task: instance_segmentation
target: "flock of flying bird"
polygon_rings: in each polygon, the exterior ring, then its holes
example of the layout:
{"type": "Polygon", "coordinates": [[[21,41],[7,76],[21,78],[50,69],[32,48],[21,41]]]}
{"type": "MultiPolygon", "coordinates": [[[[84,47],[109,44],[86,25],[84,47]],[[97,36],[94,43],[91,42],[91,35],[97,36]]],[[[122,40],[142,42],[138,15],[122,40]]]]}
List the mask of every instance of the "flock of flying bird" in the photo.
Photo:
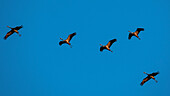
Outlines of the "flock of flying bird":
{"type": "MultiPolygon", "coordinates": [[[[14,33],[17,33],[20,37],[21,35],[20,33],[19,35],[18,29],[19,31],[22,27],[23,28],[22,24],[21,26],[18,26],[14,28],[12,28],[8,26],[7,27],[11,29],[5,36],[4,38],[5,40],[14,33]]],[[[140,84],[141,86],[146,82],[151,79],[155,80],[157,83],[157,79],[156,81],[154,77],[155,76],[158,74],[160,73],[158,72],[153,72],[152,74],[148,74],[145,72],[143,73],[149,75],[145,78],[143,80],[140,84]]],[[[70,45],[71,49],[72,47],[70,42],[72,38],[76,35],[76,31],[75,33],[70,34],[67,39],[64,40],[61,38],[60,38],[62,41],[59,42],[60,47],[62,44],[66,44],[70,45]]],[[[100,44],[101,48],[100,46],[100,50],[101,52],[105,49],[110,51],[113,52],[110,48],[113,43],[117,41],[117,39],[113,39],[109,41],[107,45],[104,46],[100,44]]],[[[139,31],[144,31],[144,28],[137,28],[137,30],[135,32],[127,31],[130,32],[128,37],[129,41],[133,35],[134,36],[138,38],[140,40],[139,36],[137,35],[141,32],[139,31]]]]}

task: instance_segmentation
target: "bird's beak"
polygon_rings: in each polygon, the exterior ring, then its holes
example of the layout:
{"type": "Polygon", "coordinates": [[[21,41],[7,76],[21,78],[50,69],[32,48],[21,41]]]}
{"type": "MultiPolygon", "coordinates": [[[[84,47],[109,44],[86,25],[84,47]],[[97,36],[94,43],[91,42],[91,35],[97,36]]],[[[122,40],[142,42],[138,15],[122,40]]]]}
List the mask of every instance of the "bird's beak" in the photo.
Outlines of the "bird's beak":
{"type": "Polygon", "coordinates": [[[102,46],[102,44],[99,45],[102,46]]]}
{"type": "Polygon", "coordinates": [[[127,31],[130,32],[132,31],[127,31]]]}

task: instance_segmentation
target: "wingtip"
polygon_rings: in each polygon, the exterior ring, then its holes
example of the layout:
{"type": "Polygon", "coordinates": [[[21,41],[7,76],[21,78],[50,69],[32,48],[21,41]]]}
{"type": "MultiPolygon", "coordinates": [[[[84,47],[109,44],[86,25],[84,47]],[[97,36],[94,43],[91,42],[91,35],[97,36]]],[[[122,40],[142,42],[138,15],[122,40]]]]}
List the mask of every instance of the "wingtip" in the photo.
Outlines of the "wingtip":
{"type": "Polygon", "coordinates": [[[4,41],[5,40],[8,38],[4,37],[4,41]]]}
{"type": "Polygon", "coordinates": [[[60,40],[59,45],[61,46],[62,45],[60,40]]]}
{"type": "Polygon", "coordinates": [[[116,42],[118,40],[116,39],[113,39],[109,41],[113,41],[116,42]]]}

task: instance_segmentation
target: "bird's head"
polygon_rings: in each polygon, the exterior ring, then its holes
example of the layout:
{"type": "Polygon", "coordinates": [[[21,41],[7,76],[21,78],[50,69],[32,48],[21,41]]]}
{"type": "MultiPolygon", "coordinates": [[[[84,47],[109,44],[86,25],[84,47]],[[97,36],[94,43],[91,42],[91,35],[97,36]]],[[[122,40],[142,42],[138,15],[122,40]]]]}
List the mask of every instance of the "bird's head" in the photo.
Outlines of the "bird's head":
{"type": "Polygon", "coordinates": [[[131,34],[131,31],[127,31],[130,32],[131,34]]]}
{"type": "Polygon", "coordinates": [[[101,43],[100,46],[103,46],[101,43]]]}
{"type": "Polygon", "coordinates": [[[142,72],[145,74],[146,74],[146,72],[142,72]]]}
{"type": "Polygon", "coordinates": [[[62,38],[59,39],[64,40],[62,38]]]}

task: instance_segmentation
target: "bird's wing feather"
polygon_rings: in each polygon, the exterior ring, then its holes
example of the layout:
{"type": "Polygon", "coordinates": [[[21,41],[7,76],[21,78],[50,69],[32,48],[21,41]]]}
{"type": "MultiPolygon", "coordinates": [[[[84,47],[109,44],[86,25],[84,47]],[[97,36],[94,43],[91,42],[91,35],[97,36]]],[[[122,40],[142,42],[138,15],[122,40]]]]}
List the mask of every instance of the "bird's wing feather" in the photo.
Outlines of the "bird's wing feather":
{"type": "Polygon", "coordinates": [[[18,26],[13,29],[18,30],[22,28],[24,26],[20,25],[22,26],[18,26]]]}
{"type": "Polygon", "coordinates": [[[12,31],[9,31],[5,36],[4,38],[5,40],[11,35],[15,32],[12,31]]]}
{"type": "Polygon", "coordinates": [[[144,31],[144,28],[137,28],[137,30],[135,31],[138,35],[140,32],[140,31],[144,31]]]}
{"type": "Polygon", "coordinates": [[[72,38],[72,37],[76,35],[76,31],[75,33],[70,34],[67,39],[69,42],[72,38]]]}
{"type": "Polygon", "coordinates": [[[132,33],[129,33],[128,39],[130,40],[133,35],[132,33]]]}
{"type": "Polygon", "coordinates": [[[100,48],[100,51],[103,51],[104,49],[104,47],[102,45],[100,48]]]}
{"type": "Polygon", "coordinates": [[[150,77],[148,75],[147,77],[143,79],[143,80],[140,84],[141,86],[146,82],[152,78],[148,78],[150,77]]]}
{"type": "Polygon", "coordinates": [[[113,39],[109,41],[107,45],[109,47],[110,49],[110,47],[113,43],[117,41],[117,39],[113,39]]]}
{"type": "Polygon", "coordinates": [[[155,75],[159,74],[159,72],[157,72],[150,74],[153,76],[157,76],[155,75]]]}
{"type": "Polygon", "coordinates": [[[60,41],[59,43],[60,47],[64,42],[65,44],[65,41],[60,41]]]}

